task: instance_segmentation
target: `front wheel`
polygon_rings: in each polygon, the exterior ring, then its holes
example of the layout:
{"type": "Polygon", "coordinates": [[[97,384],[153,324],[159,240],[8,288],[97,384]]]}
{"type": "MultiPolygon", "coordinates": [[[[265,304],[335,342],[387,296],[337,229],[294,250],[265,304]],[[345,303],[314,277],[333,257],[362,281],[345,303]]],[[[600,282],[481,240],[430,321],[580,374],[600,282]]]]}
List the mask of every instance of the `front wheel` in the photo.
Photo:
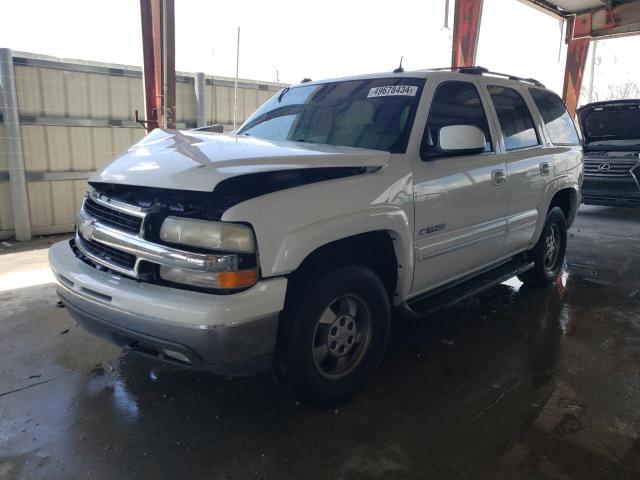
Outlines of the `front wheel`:
{"type": "Polygon", "coordinates": [[[292,298],[284,312],[276,356],[275,374],[280,384],[286,388],[295,399],[311,403],[331,404],[346,399],[361,389],[378,368],[385,351],[390,327],[390,305],[385,287],[373,271],[363,265],[350,265],[336,268],[311,281],[292,298]]]}
{"type": "Polygon", "coordinates": [[[535,246],[529,253],[530,258],[534,261],[534,267],[530,270],[518,276],[518,277],[524,284],[534,286],[544,286],[550,284],[561,271],[565,256],[567,241],[567,226],[566,219],[562,210],[558,207],[554,207],[549,211],[539,239],[535,246]]]}

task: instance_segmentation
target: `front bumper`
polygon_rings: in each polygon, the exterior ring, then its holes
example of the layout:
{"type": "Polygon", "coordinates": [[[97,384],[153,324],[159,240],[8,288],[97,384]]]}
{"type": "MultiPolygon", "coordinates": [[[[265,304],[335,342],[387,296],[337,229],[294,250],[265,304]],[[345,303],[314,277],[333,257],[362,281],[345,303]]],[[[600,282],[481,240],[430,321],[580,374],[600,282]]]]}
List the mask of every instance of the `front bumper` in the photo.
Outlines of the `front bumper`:
{"type": "Polygon", "coordinates": [[[287,280],[281,277],[261,281],[246,291],[228,295],[216,295],[177,289],[140,282],[110,272],[100,271],[78,259],[66,241],[51,246],[49,254],[50,264],[58,283],[58,293],[72,316],[87,330],[120,346],[172,363],[231,376],[243,376],[267,370],[271,367],[277,332],[279,313],[283,310],[287,280]]]}
{"type": "Polygon", "coordinates": [[[640,187],[634,177],[612,178],[594,177],[586,174],[582,187],[582,203],[594,205],[634,207],[640,207],[640,187]]]}

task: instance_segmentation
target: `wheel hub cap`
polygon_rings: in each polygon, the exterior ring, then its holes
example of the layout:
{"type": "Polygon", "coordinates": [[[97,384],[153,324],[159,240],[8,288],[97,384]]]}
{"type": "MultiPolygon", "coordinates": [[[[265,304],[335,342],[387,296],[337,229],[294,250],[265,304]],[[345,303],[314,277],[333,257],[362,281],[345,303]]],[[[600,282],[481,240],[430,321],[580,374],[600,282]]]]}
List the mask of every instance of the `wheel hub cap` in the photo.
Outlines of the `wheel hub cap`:
{"type": "Polygon", "coordinates": [[[327,306],[318,319],[311,344],[313,361],[319,373],[327,379],[333,380],[345,377],[359,365],[368,348],[371,337],[372,323],[371,313],[365,302],[358,295],[347,293],[336,298],[327,306]]]}
{"type": "Polygon", "coordinates": [[[353,348],[357,332],[357,328],[355,320],[349,315],[341,315],[336,318],[335,322],[331,326],[327,338],[327,344],[329,352],[334,356],[339,357],[347,354],[353,348]]]}
{"type": "Polygon", "coordinates": [[[544,261],[546,269],[551,269],[553,268],[557,258],[558,246],[558,235],[556,229],[554,225],[549,231],[546,237],[545,242],[545,257],[544,261]]]}

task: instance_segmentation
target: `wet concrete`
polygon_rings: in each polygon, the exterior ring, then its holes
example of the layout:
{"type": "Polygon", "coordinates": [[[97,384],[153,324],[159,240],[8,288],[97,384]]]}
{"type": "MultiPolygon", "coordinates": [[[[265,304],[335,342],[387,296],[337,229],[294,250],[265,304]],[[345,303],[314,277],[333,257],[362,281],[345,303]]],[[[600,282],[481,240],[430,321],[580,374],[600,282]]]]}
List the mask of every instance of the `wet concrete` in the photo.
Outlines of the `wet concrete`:
{"type": "Polygon", "coordinates": [[[640,479],[640,225],[640,211],[583,206],[569,240],[567,273],[552,287],[542,290],[525,290],[515,279],[464,305],[424,322],[396,322],[383,367],[366,392],[336,410],[320,410],[291,403],[268,376],[230,380],[171,367],[122,352],[83,332],[56,303],[52,284],[6,287],[8,272],[38,267],[47,250],[14,252],[10,247],[0,251],[0,285],[5,274],[5,288],[0,290],[0,478],[169,478],[264,479],[465,478],[640,479]]]}

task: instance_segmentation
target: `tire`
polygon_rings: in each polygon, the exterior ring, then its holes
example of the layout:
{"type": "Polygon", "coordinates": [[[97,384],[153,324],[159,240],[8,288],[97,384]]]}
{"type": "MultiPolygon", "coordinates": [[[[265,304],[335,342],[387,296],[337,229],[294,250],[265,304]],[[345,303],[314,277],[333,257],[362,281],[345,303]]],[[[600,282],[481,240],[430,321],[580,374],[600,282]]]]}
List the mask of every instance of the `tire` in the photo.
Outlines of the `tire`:
{"type": "Polygon", "coordinates": [[[377,370],[385,353],[390,327],[390,306],[388,294],[382,282],[373,271],[363,265],[349,265],[334,268],[308,282],[293,295],[283,313],[276,354],[274,372],[277,380],[294,399],[305,403],[322,404],[335,404],[347,399],[362,389],[377,370]]]}
{"type": "Polygon", "coordinates": [[[533,249],[528,252],[529,256],[534,262],[534,267],[517,277],[526,285],[540,287],[545,286],[551,283],[561,271],[565,257],[567,241],[567,226],[566,219],[562,210],[558,207],[553,207],[548,214],[539,239],[533,249]]]}

